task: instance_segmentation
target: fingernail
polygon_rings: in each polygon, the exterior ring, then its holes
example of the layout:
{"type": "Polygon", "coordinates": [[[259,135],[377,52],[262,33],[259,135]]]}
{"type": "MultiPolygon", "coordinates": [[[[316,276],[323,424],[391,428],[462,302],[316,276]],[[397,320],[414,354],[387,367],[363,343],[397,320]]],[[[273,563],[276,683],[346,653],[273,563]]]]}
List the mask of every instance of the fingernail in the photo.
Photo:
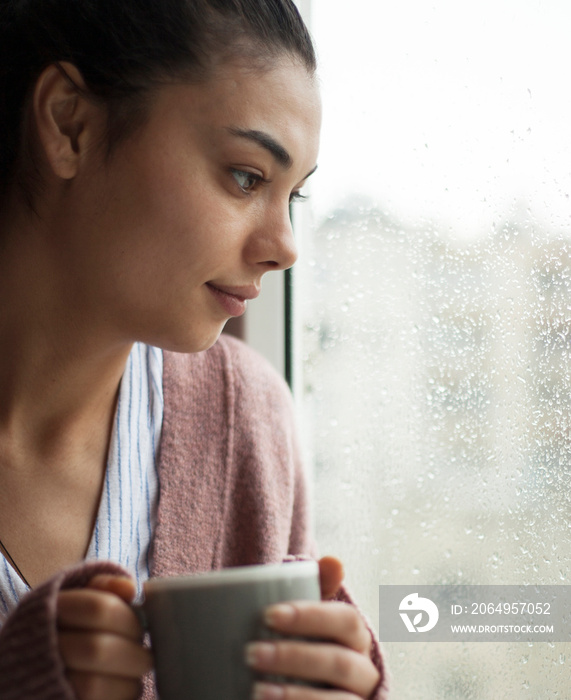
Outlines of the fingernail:
{"type": "Polygon", "coordinates": [[[266,642],[253,642],[246,645],[245,656],[246,663],[250,666],[257,667],[264,667],[272,663],[275,657],[276,652],[274,644],[266,642]]]}
{"type": "Polygon", "coordinates": [[[264,620],[269,626],[273,626],[281,624],[287,624],[293,621],[296,611],[293,605],[281,603],[281,604],[272,605],[265,610],[264,615],[264,620]]]}
{"type": "Polygon", "coordinates": [[[256,683],[254,686],[252,696],[252,700],[282,700],[285,696],[284,690],[281,686],[265,683],[256,683]]]}

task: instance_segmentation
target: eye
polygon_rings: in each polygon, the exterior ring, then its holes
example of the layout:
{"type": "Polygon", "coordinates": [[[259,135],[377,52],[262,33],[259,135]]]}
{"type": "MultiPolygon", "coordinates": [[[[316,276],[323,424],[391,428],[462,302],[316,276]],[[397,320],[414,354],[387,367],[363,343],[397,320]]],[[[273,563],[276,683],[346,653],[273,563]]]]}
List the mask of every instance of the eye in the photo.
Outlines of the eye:
{"type": "Polygon", "coordinates": [[[247,194],[251,193],[259,183],[265,183],[270,182],[259,175],[237,169],[232,168],[230,172],[241,190],[247,194]]]}
{"type": "Polygon", "coordinates": [[[303,201],[307,199],[307,196],[302,195],[300,192],[292,192],[289,199],[289,202],[292,203],[299,201],[303,201]]]}

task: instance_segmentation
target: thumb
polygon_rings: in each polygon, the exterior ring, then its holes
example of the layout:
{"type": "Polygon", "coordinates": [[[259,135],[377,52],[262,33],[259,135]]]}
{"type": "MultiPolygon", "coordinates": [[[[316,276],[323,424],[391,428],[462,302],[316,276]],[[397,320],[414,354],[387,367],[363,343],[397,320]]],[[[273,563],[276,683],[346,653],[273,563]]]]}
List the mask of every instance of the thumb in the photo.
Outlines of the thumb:
{"type": "Polygon", "coordinates": [[[334,557],[327,556],[319,559],[319,570],[322,599],[330,599],[335,596],[343,580],[344,576],[343,566],[340,560],[334,557]]]}
{"type": "Polygon", "coordinates": [[[87,588],[113,593],[129,604],[136,595],[136,588],[132,578],[122,575],[99,574],[90,579],[87,588]]]}

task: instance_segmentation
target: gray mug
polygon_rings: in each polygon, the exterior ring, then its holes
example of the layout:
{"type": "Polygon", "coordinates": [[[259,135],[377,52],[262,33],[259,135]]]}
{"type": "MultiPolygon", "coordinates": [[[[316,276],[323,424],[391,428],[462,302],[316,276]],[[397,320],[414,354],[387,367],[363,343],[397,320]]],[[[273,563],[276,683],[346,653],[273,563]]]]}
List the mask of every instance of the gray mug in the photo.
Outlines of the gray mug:
{"type": "Polygon", "coordinates": [[[161,700],[250,700],[254,681],[258,676],[244,663],[245,647],[248,642],[276,636],[263,624],[263,610],[274,603],[296,600],[320,600],[318,565],[315,561],[297,561],[283,564],[241,567],[190,576],[151,579],[144,584],[145,597],[142,608],[144,622],[150,634],[154,658],[158,694],[161,700]]]}

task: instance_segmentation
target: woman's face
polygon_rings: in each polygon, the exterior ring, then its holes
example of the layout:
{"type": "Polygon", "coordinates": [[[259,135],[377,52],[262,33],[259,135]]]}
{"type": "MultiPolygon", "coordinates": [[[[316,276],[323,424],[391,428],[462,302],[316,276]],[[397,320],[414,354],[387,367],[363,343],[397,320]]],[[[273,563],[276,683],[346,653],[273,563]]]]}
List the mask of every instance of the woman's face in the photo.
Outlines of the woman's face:
{"type": "Polygon", "coordinates": [[[114,333],[123,334],[125,340],[141,340],[169,349],[190,352],[208,348],[217,338],[228,318],[243,313],[246,299],[257,296],[264,273],[290,267],[297,257],[287,209],[316,165],[321,114],[317,84],[302,66],[285,59],[266,72],[251,72],[237,64],[223,65],[212,79],[202,84],[178,84],[161,87],[154,99],[147,124],[117,148],[109,162],[95,152],[72,183],[69,200],[60,216],[60,230],[68,232],[61,238],[65,268],[72,281],[72,302],[87,305],[87,313],[114,333]]]}

